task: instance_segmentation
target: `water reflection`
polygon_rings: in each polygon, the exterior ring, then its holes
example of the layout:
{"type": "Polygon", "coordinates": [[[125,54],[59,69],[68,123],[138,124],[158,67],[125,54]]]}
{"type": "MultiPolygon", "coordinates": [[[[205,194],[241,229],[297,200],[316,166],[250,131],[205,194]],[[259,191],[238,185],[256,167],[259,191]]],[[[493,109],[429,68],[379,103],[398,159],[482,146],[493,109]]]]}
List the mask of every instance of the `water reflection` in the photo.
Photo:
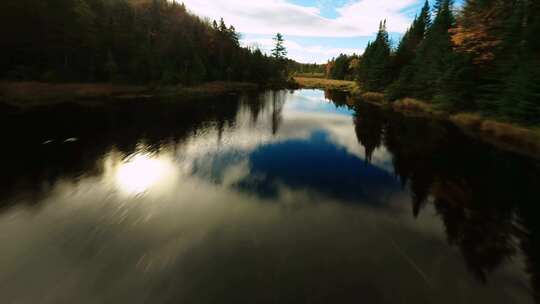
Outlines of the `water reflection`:
{"type": "Polygon", "coordinates": [[[303,303],[353,302],[386,303],[531,303],[539,300],[539,228],[537,223],[540,170],[538,162],[503,152],[468,137],[449,124],[422,118],[410,118],[354,101],[341,92],[303,91],[272,91],[198,102],[125,101],[105,107],[85,107],[71,104],[27,110],[4,107],[0,117],[1,136],[7,144],[0,152],[0,232],[0,299],[8,303],[178,302],[303,303]]]}
{"type": "Polygon", "coordinates": [[[116,168],[116,172],[114,176],[116,184],[120,190],[128,194],[140,194],[146,192],[152,188],[152,187],[161,186],[174,174],[174,165],[173,163],[162,158],[155,157],[150,154],[137,153],[130,156],[125,160],[116,168]]]}

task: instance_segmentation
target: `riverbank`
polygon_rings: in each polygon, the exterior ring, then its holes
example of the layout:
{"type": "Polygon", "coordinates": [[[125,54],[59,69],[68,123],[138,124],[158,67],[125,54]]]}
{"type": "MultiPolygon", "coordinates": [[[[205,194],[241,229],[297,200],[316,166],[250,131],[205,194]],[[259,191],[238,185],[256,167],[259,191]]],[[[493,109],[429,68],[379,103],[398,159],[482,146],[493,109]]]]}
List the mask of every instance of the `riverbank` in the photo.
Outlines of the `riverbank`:
{"type": "Polygon", "coordinates": [[[367,92],[360,95],[362,100],[385,107],[388,107],[395,111],[406,115],[419,116],[426,116],[450,121],[468,134],[498,147],[502,149],[540,159],[540,127],[531,127],[508,122],[500,121],[484,116],[479,113],[451,113],[438,109],[430,103],[410,98],[406,98],[392,102],[385,101],[384,94],[367,92]]]}
{"type": "Polygon", "coordinates": [[[301,77],[294,77],[294,79],[298,84],[300,88],[311,89],[316,89],[335,90],[344,91],[352,93],[359,92],[359,88],[356,82],[353,81],[335,80],[323,78],[301,77]]]}
{"type": "Polygon", "coordinates": [[[68,102],[75,102],[80,103],[93,104],[125,99],[152,98],[197,99],[236,93],[247,91],[269,88],[282,88],[289,87],[291,83],[277,84],[270,84],[262,86],[254,83],[238,82],[211,82],[193,86],[154,86],[120,85],[104,83],[85,83],[63,84],[36,82],[0,82],[0,102],[22,107],[27,107],[68,102]]]}
{"type": "Polygon", "coordinates": [[[411,116],[422,116],[448,120],[463,130],[467,134],[496,146],[502,149],[540,159],[540,127],[534,127],[524,126],[513,123],[499,121],[485,117],[478,113],[449,113],[436,108],[432,104],[414,99],[407,98],[393,102],[386,101],[384,93],[366,92],[362,92],[356,83],[352,84],[348,81],[322,79],[294,78],[302,88],[335,89],[350,92],[355,101],[363,101],[380,106],[411,116]]]}

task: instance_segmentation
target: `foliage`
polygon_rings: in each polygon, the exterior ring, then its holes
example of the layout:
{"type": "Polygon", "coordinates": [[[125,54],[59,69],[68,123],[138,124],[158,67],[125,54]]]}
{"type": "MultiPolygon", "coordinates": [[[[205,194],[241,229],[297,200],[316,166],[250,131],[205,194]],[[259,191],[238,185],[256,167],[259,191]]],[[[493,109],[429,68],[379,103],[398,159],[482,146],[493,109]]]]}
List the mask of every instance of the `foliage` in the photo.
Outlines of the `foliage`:
{"type": "Polygon", "coordinates": [[[327,78],[331,79],[340,80],[355,80],[355,73],[360,61],[359,56],[355,54],[351,55],[340,54],[337,58],[335,58],[328,62],[326,68],[326,72],[327,78]]]}
{"type": "Polygon", "coordinates": [[[282,34],[281,33],[277,33],[275,37],[273,39],[275,42],[275,46],[273,50],[272,51],[272,55],[275,59],[282,60],[280,59],[285,59],[287,54],[287,51],[284,45],[284,39],[282,34]]]}
{"type": "Polygon", "coordinates": [[[420,15],[416,17],[411,26],[404,35],[395,52],[393,55],[393,73],[399,75],[403,67],[411,63],[414,59],[418,47],[423,40],[426,34],[426,32],[431,22],[429,3],[426,1],[421,11],[420,15]]]}
{"type": "Polygon", "coordinates": [[[295,77],[294,80],[303,88],[321,89],[342,91],[349,92],[353,94],[357,93],[358,91],[357,83],[352,81],[336,80],[320,78],[306,77],[295,77]]]}
{"type": "Polygon", "coordinates": [[[390,52],[391,52],[388,34],[386,28],[386,20],[380,23],[378,34],[374,42],[368,44],[358,68],[358,80],[364,89],[370,91],[379,91],[384,89],[390,82],[391,73],[390,72],[390,52]]]}
{"type": "Polygon", "coordinates": [[[456,13],[451,0],[437,0],[434,5],[434,18],[431,23],[428,2],[424,7],[402,39],[396,50],[387,57],[387,51],[384,27],[380,28],[376,40],[368,45],[357,73],[362,86],[368,90],[385,91],[387,99],[394,100],[406,97],[411,97],[429,101],[438,107],[452,111],[476,111],[496,118],[530,124],[540,124],[540,40],[536,38],[540,29],[540,0],[516,0],[512,1],[490,0],[467,0],[461,10],[456,13]],[[391,62],[391,68],[387,67],[387,62],[391,62]]]}
{"type": "MultiPolygon", "coordinates": [[[[259,50],[242,48],[239,43],[240,37],[233,26],[227,26],[223,19],[212,24],[189,13],[184,5],[175,1],[157,0],[9,0],[0,2],[0,27],[5,32],[1,43],[2,53],[0,60],[0,78],[19,80],[82,81],[117,81],[143,83],[155,82],[192,84],[206,81],[221,80],[261,82],[279,80],[282,76],[281,67],[275,59],[262,54],[259,50]]],[[[280,56],[286,55],[285,49],[280,49],[280,56]]]]}
{"type": "Polygon", "coordinates": [[[300,74],[313,74],[318,76],[325,77],[324,76],[326,69],[326,65],[322,64],[312,63],[313,64],[307,63],[301,63],[294,61],[290,60],[289,65],[289,70],[295,73],[300,74]]]}

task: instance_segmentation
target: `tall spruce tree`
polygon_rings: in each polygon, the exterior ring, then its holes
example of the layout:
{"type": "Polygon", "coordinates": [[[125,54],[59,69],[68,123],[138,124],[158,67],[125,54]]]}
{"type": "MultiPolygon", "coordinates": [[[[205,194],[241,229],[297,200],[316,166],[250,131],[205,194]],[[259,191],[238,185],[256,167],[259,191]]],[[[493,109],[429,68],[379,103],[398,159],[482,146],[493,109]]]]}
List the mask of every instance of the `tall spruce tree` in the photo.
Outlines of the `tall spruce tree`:
{"type": "Polygon", "coordinates": [[[426,1],[419,15],[414,20],[411,26],[404,35],[398,46],[394,55],[393,65],[394,65],[393,71],[395,75],[398,75],[405,66],[411,63],[415,56],[418,47],[425,37],[426,31],[429,26],[431,21],[430,14],[430,9],[429,2],[426,0],[426,1]]]}
{"type": "Polygon", "coordinates": [[[439,89],[443,76],[451,65],[453,51],[452,46],[450,30],[455,25],[455,19],[452,12],[452,0],[437,0],[435,5],[436,11],[436,15],[433,22],[426,32],[426,36],[419,46],[416,56],[412,64],[412,69],[407,73],[411,73],[408,93],[415,97],[427,100],[432,100],[440,91],[439,89]]]}
{"type": "Polygon", "coordinates": [[[540,124],[540,59],[538,56],[540,49],[536,31],[540,30],[539,1],[532,1],[523,0],[519,1],[515,1],[511,16],[506,24],[507,26],[503,37],[502,48],[511,54],[508,58],[500,63],[501,69],[500,77],[503,79],[503,89],[496,103],[497,114],[501,117],[533,124],[540,124]]]}
{"type": "Polygon", "coordinates": [[[284,44],[285,42],[283,35],[281,33],[277,33],[275,37],[273,39],[275,43],[275,46],[273,50],[272,48],[271,54],[275,61],[275,63],[279,70],[282,78],[284,78],[288,76],[287,65],[287,60],[286,58],[287,54],[287,50],[284,44]]]}
{"type": "Polygon", "coordinates": [[[287,55],[287,51],[284,45],[285,42],[282,34],[281,33],[277,33],[275,37],[273,39],[275,43],[275,46],[273,50],[272,48],[272,56],[276,59],[281,60],[285,59],[286,55],[287,55]]]}
{"type": "Polygon", "coordinates": [[[360,84],[365,90],[372,91],[381,91],[388,85],[391,80],[390,66],[390,52],[391,52],[389,39],[386,27],[386,20],[380,22],[379,29],[375,41],[368,44],[361,61],[358,70],[358,80],[360,84]]]}
{"type": "Polygon", "coordinates": [[[392,71],[395,81],[388,88],[386,92],[388,99],[393,100],[409,95],[410,93],[407,89],[409,86],[414,70],[411,66],[414,60],[419,47],[425,38],[427,30],[431,23],[430,9],[429,2],[426,0],[420,14],[416,17],[411,26],[404,35],[398,46],[394,55],[393,54],[392,71]]]}

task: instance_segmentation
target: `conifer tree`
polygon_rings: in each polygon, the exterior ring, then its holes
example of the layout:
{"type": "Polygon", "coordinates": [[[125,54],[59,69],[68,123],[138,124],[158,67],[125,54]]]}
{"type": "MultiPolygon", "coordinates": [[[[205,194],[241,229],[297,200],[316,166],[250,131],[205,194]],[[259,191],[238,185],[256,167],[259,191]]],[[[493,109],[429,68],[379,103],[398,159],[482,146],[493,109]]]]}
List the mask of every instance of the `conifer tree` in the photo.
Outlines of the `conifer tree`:
{"type": "Polygon", "coordinates": [[[281,33],[277,33],[275,37],[273,39],[275,43],[275,47],[272,51],[272,56],[276,59],[281,60],[285,58],[287,54],[287,51],[284,45],[284,39],[282,34],[281,33]]]}
{"type": "Polygon", "coordinates": [[[393,56],[393,61],[392,72],[396,80],[390,85],[386,91],[386,96],[388,100],[393,100],[410,95],[410,82],[414,74],[415,70],[412,65],[419,47],[425,38],[428,29],[431,23],[430,10],[429,2],[426,0],[420,14],[416,17],[411,26],[404,35],[398,46],[397,50],[393,56]]]}
{"type": "Polygon", "coordinates": [[[343,54],[340,54],[334,61],[333,59],[333,64],[330,70],[330,75],[328,76],[332,79],[343,80],[345,79],[348,73],[349,67],[349,62],[350,60],[348,56],[343,54]]]}
{"type": "Polygon", "coordinates": [[[386,28],[386,20],[380,22],[378,34],[374,42],[368,43],[361,62],[359,66],[358,77],[360,84],[365,90],[374,91],[382,91],[389,83],[391,79],[390,72],[390,44],[388,34],[386,28]]]}
{"type": "Polygon", "coordinates": [[[223,18],[220,19],[219,27],[219,31],[222,33],[226,33],[227,31],[227,27],[225,23],[223,18]]]}
{"type": "Polygon", "coordinates": [[[1,28],[6,29],[1,42],[3,56],[0,60],[0,77],[16,80],[73,81],[103,81],[118,80],[141,83],[161,81],[170,84],[229,79],[245,81],[257,81],[280,80],[280,69],[272,58],[263,54],[261,58],[252,51],[240,46],[238,34],[232,25],[227,28],[224,21],[210,23],[189,13],[180,1],[154,0],[56,0],[52,1],[30,0],[0,1],[1,28]],[[256,63],[262,66],[251,66],[256,63]]]}
{"type": "Polygon", "coordinates": [[[500,63],[501,71],[499,77],[503,79],[502,85],[503,90],[500,94],[500,98],[496,102],[497,115],[508,119],[521,121],[534,124],[540,123],[540,73],[538,69],[540,68],[540,60],[538,56],[540,50],[537,36],[540,29],[540,17],[536,14],[540,13],[538,1],[528,1],[524,0],[514,2],[513,12],[507,23],[507,28],[504,35],[502,45],[502,49],[510,53],[510,57],[506,60],[500,63]]]}
{"type": "Polygon", "coordinates": [[[240,41],[240,36],[236,31],[235,27],[231,25],[228,30],[229,38],[235,47],[239,47],[240,46],[239,39],[240,41]]]}
{"type": "Polygon", "coordinates": [[[443,76],[450,67],[452,58],[452,46],[450,30],[455,24],[455,20],[451,9],[452,5],[452,0],[438,0],[435,5],[436,11],[436,16],[433,22],[426,32],[426,37],[420,44],[415,58],[410,69],[407,72],[405,81],[408,87],[407,93],[419,98],[427,100],[432,100],[434,96],[440,93],[438,89],[443,76]]]}
{"type": "Polygon", "coordinates": [[[411,26],[404,35],[398,46],[398,47],[394,55],[394,67],[393,71],[395,75],[398,75],[405,66],[411,63],[415,56],[418,47],[425,37],[426,31],[429,26],[431,21],[430,14],[430,9],[428,1],[426,0],[420,14],[416,17],[411,26]]]}

